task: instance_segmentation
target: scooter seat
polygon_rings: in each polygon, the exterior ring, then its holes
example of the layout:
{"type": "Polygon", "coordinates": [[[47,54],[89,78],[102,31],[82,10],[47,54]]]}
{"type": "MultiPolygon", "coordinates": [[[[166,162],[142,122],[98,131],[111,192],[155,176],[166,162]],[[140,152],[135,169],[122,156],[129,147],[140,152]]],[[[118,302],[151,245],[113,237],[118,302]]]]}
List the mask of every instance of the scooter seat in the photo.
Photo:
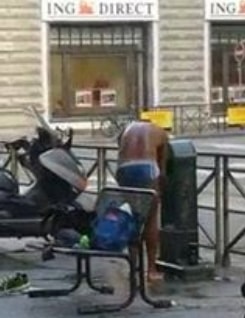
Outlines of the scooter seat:
{"type": "Polygon", "coordinates": [[[0,219],[7,219],[11,218],[11,214],[12,215],[5,207],[6,207],[6,203],[8,202],[11,195],[10,193],[3,191],[0,190],[0,219]]]}
{"type": "Polygon", "coordinates": [[[4,197],[4,195],[14,194],[18,194],[19,192],[19,187],[18,182],[14,175],[13,175],[11,171],[4,169],[0,169],[0,191],[4,197]]]}
{"type": "Polygon", "coordinates": [[[11,218],[11,213],[6,210],[0,210],[0,220],[3,219],[7,219],[11,218]]]}
{"type": "Polygon", "coordinates": [[[0,205],[1,207],[1,202],[7,202],[10,198],[12,195],[11,193],[4,191],[0,190],[0,205]]]}
{"type": "Polygon", "coordinates": [[[38,209],[36,205],[33,201],[26,198],[18,194],[12,194],[7,192],[1,191],[0,192],[0,218],[31,218],[39,216],[37,214],[38,209]]]}

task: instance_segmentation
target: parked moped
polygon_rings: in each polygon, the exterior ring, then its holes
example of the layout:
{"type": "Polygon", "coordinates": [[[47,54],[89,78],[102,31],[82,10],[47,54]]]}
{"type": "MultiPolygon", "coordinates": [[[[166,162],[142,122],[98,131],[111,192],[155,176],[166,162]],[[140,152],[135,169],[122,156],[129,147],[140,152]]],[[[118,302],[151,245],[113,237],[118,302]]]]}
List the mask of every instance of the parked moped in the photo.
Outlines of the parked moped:
{"type": "MultiPolygon", "coordinates": [[[[42,227],[42,223],[46,215],[50,215],[50,211],[55,215],[54,211],[61,209],[64,207],[74,206],[74,201],[84,190],[86,186],[86,175],[83,167],[74,156],[71,150],[72,140],[73,134],[71,129],[65,141],[55,131],[45,127],[37,127],[37,136],[29,141],[25,138],[21,138],[12,142],[6,143],[7,148],[14,150],[16,157],[20,164],[34,176],[34,182],[25,193],[20,194],[20,187],[17,179],[11,171],[5,168],[0,169],[0,237],[11,237],[46,236],[49,232],[49,226],[42,227]]],[[[76,209],[83,211],[82,206],[78,207],[76,202],[76,209]]]]}

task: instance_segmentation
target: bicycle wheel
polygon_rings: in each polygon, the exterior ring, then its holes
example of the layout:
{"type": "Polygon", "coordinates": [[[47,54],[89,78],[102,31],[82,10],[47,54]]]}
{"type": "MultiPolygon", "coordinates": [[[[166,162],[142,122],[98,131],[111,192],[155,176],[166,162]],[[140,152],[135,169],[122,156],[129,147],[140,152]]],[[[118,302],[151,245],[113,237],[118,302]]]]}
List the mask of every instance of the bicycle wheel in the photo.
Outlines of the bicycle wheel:
{"type": "Polygon", "coordinates": [[[110,118],[105,118],[101,120],[100,126],[100,130],[102,134],[106,137],[111,137],[115,136],[118,132],[118,128],[115,122],[110,118]]]}
{"type": "Polygon", "coordinates": [[[11,168],[9,167],[12,159],[10,151],[6,149],[6,143],[1,141],[0,144],[0,168],[2,169],[6,169],[11,168]]]}
{"type": "Polygon", "coordinates": [[[10,167],[9,167],[11,163],[11,156],[9,155],[3,155],[5,156],[1,156],[0,161],[0,168],[3,169],[7,169],[9,168],[10,170],[10,167]]]}

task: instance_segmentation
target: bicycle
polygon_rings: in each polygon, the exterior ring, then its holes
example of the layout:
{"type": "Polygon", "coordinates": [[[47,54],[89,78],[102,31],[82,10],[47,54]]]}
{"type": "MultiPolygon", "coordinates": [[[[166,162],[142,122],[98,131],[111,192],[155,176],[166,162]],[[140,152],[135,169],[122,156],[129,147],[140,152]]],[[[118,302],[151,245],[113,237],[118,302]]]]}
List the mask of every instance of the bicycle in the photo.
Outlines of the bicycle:
{"type": "Polygon", "coordinates": [[[137,118],[135,112],[135,110],[131,110],[127,115],[118,114],[114,114],[106,117],[101,120],[100,123],[100,130],[102,134],[103,135],[108,138],[112,137],[116,137],[119,136],[126,126],[137,118]]]}
{"type": "MultiPolygon", "coordinates": [[[[11,141],[0,141],[0,170],[9,170],[19,181],[19,178],[27,180],[19,183],[25,186],[29,186],[36,181],[31,171],[31,168],[29,160],[29,151],[31,144],[35,138],[31,140],[24,136],[11,141]]],[[[52,138],[64,141],[65,139],[67,147],[71,147],[71,145],[73,134],[73,129],[62,129],[57,127],[53,130],[50,128],[43,118],[39,113],[37,109],[34,106],[27,109],[33,113],[38,121],[41,130],[49,132],[49,134],[52,138]]],[[[36,130],[38,133],[38,127],[36,130]]]]}
{"type": "Polygon", "coordinates": [[[22,179],[28,179],[25,181],[19,183],[22,185],[29,186],[35,181],[34,177],[26,165],[27,161],[27,155],[29,148],[30,144],[26,137],[22,137],[10,142],[4,141],[0,141],[0,170],[5,170],[10,171],[12,175],[18,179],[22,175],[22,179]]]}

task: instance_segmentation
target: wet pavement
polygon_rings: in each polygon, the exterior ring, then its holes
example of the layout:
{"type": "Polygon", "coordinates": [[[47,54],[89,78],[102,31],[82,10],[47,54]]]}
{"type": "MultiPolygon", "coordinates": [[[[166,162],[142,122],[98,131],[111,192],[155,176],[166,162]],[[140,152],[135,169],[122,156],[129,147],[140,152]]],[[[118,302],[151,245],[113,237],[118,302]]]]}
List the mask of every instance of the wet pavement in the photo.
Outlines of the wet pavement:
{"type": "MultiPolygon", "coordinates": [[[[240,293],[240,286],[244,279],[244,270],[241,262],[235,263],[241,267],[234,267],[225,272],[225,280],[223,272],[217,271],[218,276],[206,281],[193,281],[169,280],[160,284],[150,291],[155,297],[172,299],[176,302],[176,306],[169,309],[154,309],[137,298],[129,308],[118,313],[92,315],[92,317],[127,317],[134,316],[158,318],[164,316],[166,318],[197,318],[222,318],[233,318],[243,317],[245,313],[245,303],[240,293]]],[[[23,294],[0,297],[0,317],[3,318],[43,318],[45,317],[68,318],[78,317],[77,310],[78,306],[108,302],[115,301],[125,296],[127,289],[127,281],[125,269],[122,263],[118,262],[96,260],[93,264],[93,277],[98,282],[105,282],[117,287],[114,296],[102,295],[90,290],[86,285],[82,285],[76,292],[65,297],[29,299],[27,295],[23,294]]],[[[40,256],[40,252],[24,248],[29,239],[23,240],[16,240],[0,239],[0,277],[20,271],[28,274],[32,287],[42,287],[47,286],[51,287],[66,286],[71,283],[74,274],[75,260],[72,258],[64,256],[58,256],[53,260],[47,262],[43,262],[40,256]]],[[[83,315],[83,317],[88,317],[88,315],[83,315]]]]}

